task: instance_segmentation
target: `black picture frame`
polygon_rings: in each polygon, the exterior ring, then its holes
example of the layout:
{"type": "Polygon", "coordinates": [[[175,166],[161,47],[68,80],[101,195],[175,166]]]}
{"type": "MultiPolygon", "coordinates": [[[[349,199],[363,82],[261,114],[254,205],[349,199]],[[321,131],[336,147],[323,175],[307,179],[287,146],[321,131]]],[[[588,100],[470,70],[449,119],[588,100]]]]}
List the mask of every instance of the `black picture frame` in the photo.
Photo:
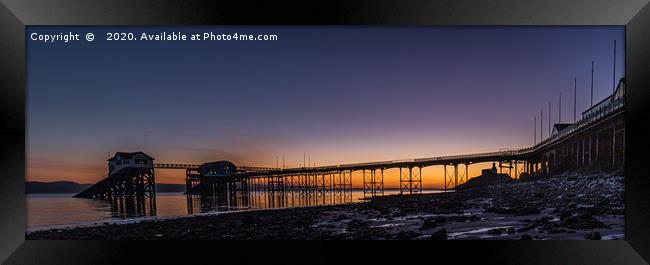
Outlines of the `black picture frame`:
{"type": "Polygon", "coordinates": [[[647,0],[599,0],[530,1],[508,0],[478,1],[461,0],[451,1],[304,1],[299,3],[268,1],[115,1],[75,1],[0,0],[0,147],[0,257],[7,264],[120,264],[141,262],[186,264],[207,258],[210,263],[298,263],[303,264],[349,262],[405,262],[415,259],[430,259],[468,261],[499,264],[646,264],[650,257],[650,211],[650,179],[644,171],[644,156],[649,147],[650,126],[644,123],[649,120],[650,84],[650,7],[647,0]],[[396,242],[202,242],[72,241],[25,240],[25,68],[25,27],[31,25],[380,25],[384,26],[523,25],[575,26],[580,25],[624,25],[626,33],[626,146],[626,233],[624,241],[547,241],[515,242],[511,241],[402,243],[396,242]]]}

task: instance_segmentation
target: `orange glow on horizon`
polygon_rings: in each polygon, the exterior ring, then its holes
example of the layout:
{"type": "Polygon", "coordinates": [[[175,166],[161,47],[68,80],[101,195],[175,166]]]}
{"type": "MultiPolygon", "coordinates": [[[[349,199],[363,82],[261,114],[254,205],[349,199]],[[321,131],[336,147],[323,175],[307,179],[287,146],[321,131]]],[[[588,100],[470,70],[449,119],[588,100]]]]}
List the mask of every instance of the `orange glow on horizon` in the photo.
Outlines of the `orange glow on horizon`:
{"type": "MultiPolygon", "coordinates": [[[[69,168],[43,167],[37,167],[28,162],[27,174],[28,174],[27,181],[40,181],[44,182],[59,181],[71,181],[84,184],[92,184],[102,179],[106,172],[106,166],[73,167],[69,168]],[[57,178],[51,176],[62,176],[57,178]]],[[[442,189],[443,185],[444,173],[442,164],[423,168],[422,171],[422,184],[424,189],[442,189]]],[[[155,169],[156,183],[179,184],[185,184],[185,170],[173,169],[155,169]]],[[[400,184],[399,171],[397,168],[384,170],[384,185],[385,189],[398,188],[400,184]]],[[[492,164],[488,162],[484,163],[470,164],[468,171],[470,179],[481,175],[481,170],[491,168],[492,164]]],[[[363,171],[354,171],[352,181],[353,188],[363,188],[363,171]]],[[[459,179],[463,178],[465,173],[465,165],[458,165],[458,175],[459,179]]],[[[453,166],[447,165],[447,175],[448,179],[453,179],[453,166]]],[[[413,174],[419,174],[419,168],[413,168],[413,174]]],[[[406,168],[403,171],[406,175],[408,171],[406,168]]],[[[376,176],[381,174],[378,169],[376,176]]],[[[368,175],[370,171],[366,171],[368,175]]]]}

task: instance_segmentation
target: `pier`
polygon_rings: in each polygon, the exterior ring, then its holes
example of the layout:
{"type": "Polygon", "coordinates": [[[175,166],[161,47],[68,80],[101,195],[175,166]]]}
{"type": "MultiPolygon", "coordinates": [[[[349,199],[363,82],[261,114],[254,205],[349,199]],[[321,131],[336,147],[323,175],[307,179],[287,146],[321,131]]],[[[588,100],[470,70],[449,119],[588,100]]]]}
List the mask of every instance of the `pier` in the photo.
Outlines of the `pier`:
{"type": "Polygon", "coordinates": [[[621,79],[614,93],[583,112],[580,119],[570,124],[555,124],[553,132],[546,138],[529,147],[484,153],[467,154],[349,164],[330,165],[314,167],[280,168],[237,166],[227,161],[220,161],[201,164],[173,163],[152,163],[154,159],[141,152],[120,154],[133,155],[143,154],[148,158],[138,164],[131,164],[118,170],[114,170],[102,180],[74,197],[104,199],[127,197],[155,197],[155,184],[154,169],[184,169],[186,173],[186,193],[190,195],[202,195],[211,196],[221,193],[260,191],[272,193],[324,194],[328,192],[349,192],[352,188],[352,172],[361,172],[362,176],[364,196],[370,197],[384,194],[384,171],[388,169],[399,169],[400,194],[414,194],[422,192],[423,182],[428,179],[443,178],[444,190],[452,190],[469,180],[468,169],[472,164],[484,162],[494,162],[500,173],[505,173],[515,180],[525,175],[531,176],[546,175],[569,171],[605,171],[623,168],[625,157],[625,80],[621,79]],[[422,174],[422,169],[434,166],[443,167],[443,176],[427,176],[422,174]]]}

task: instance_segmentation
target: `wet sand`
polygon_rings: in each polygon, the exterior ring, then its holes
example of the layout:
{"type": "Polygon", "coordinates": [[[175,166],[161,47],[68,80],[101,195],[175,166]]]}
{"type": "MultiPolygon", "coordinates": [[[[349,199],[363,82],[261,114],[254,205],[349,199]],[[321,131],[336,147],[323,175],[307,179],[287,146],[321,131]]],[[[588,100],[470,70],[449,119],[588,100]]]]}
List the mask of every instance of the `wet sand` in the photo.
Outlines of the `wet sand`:
{"type": "Polygon", "coordinates": [[[530,182],[517,182],[446,193],[403,196],[397,195],[380,197],[364,202],[341,205],[240,212],[169,219],[144,221],[128,224],[108,224],[90,227],[38,231],[26,235],[26,239],[284,239],[494,239],[530,239],[535,240],[558,239],[624,239],[624,180],[623,176],[592,175],[588,176],[558,176],[530,182]]]}

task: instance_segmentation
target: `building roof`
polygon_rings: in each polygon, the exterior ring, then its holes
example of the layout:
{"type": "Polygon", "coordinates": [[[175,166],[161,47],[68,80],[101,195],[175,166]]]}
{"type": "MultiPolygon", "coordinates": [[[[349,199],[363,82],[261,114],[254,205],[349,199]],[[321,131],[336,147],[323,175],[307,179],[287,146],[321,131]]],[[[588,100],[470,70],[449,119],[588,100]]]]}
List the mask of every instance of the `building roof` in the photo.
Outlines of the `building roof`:
{"type": "Polygon", "coordinates": [[[616,95],[622,93],[624,93],[625,83],[625,78],[621,78],[613,94],[610,95],[605,98],[599,102],[595,104],[586,110],[582,112],[583,115],[595,108],[599,106],[602,103],[606,101],[610,100],[616,95]]]}
{"type": "Polygon", "coordinates": [[[572,123],[562,123],[560,124],[554,124],[553,128],[554,130],[559,132],[572,125],[572,123]]]}
{"type": "Polygon", "coordinates": [[[205,175],[231,175],[235,173],[237,168],[232,162],[223,160],[221,161],[211,162],[205,163],[199,166],[198,170],[200,174],[205,175]]]}
{"type": "Polygon", "coordinates": [[[117,156],[123,157],[121,158],[123,159],[130,159],[134,156],[138,154],[144,155],[145,157],[149,159],[154,160],[154,158],[148,155],[143,152],[139,151],[135,152],[116,152],[114,156],[111,158],[107,159],[107,161],[117,160],[117,156]]]}
{"type": "Polygon", "coordinates": [[[613,95],[614,99],[616,99],[624,96],[625,94],[625,78],[621,78],[618,85],[617,86],[613,95]]]}

